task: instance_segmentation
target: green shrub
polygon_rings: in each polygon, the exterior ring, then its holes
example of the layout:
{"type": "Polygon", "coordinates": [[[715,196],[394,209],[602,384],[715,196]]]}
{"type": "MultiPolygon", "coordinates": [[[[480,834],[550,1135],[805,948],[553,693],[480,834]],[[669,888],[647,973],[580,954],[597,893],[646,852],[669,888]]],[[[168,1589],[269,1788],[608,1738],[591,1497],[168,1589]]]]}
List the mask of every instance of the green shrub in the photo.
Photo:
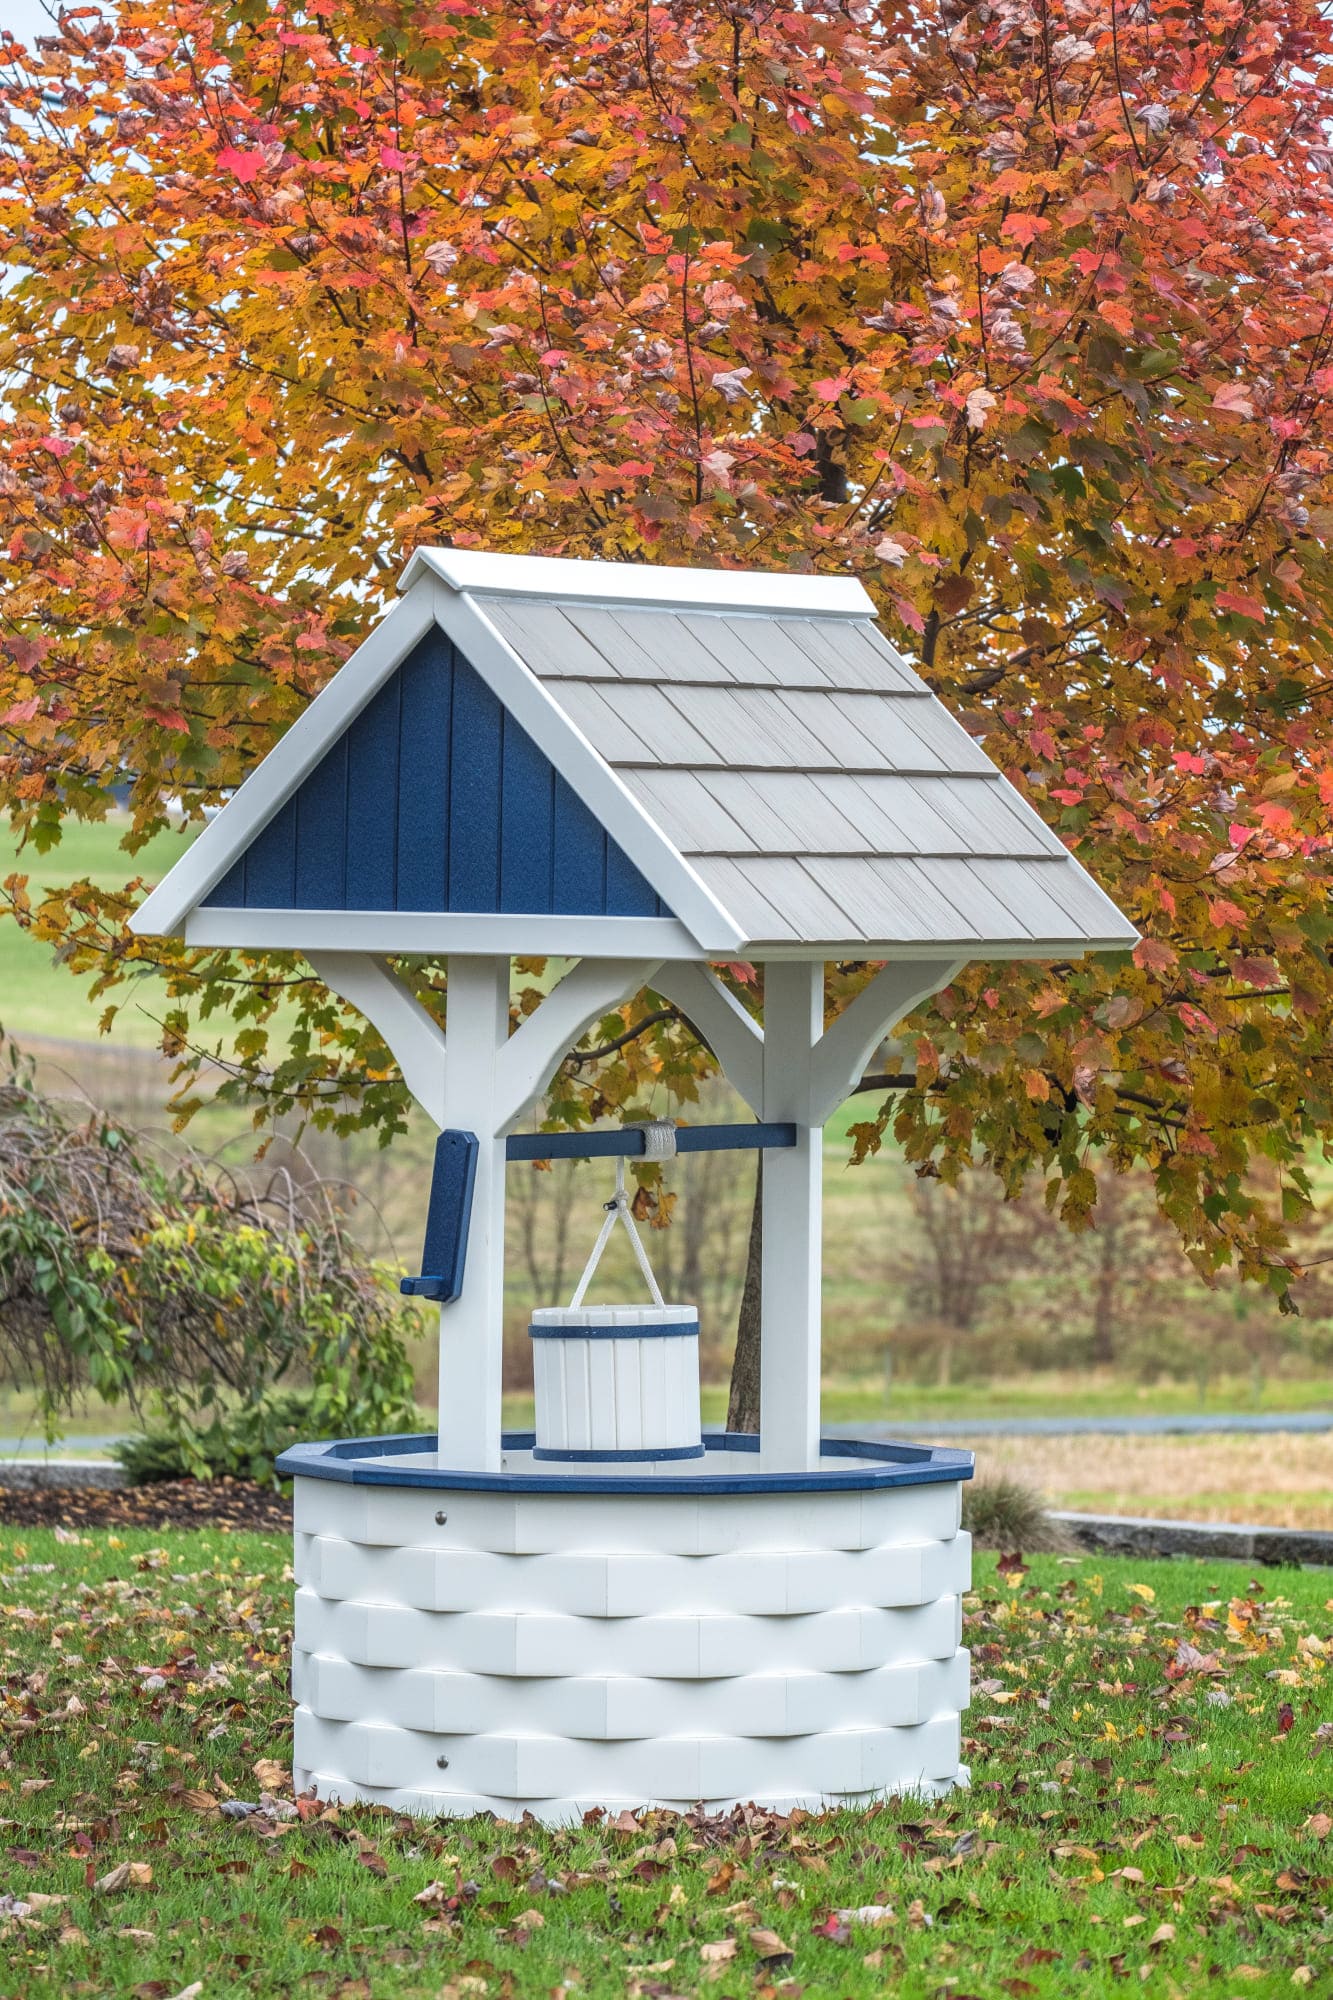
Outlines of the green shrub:
{"type": "Polygon", "coordinates": [[[332,1193],[314,1176],[300,1183],[284,1168],[251,1183],[192,1157],[166,1170],[150,1160],[130,1133],[99,1114],[84,1117],[37,1091],[29,1068],[11,1053],[10,1073],[0,1084],[0,1368],[17,1386],[35,1386],[49,1436],[84,1386],[157,1419],[144,1465],[168,1462],[164,1439],[172,1439],[191,1472],[270,1467],[273,1451],[300,1435],[356,1434],[400,1430],[414,1418],[413,1380],[403,1337],[411,1322],[389,1273],[366,1258],[332,1193]]]}
{"type": "Polygon", "coordinates": [[[332,1420],[327,1397],[316,1387],[274,1389],[257,1401],[216,1410],[211,1424],[201,1431],[154,1428],[115,1443],[110,1449],[133,1485],[190,1477],[228,1476],[270,1482],[275,1478],[274,1460],[292,1444],[329,1435],[338,1426],[332,1420]]]}

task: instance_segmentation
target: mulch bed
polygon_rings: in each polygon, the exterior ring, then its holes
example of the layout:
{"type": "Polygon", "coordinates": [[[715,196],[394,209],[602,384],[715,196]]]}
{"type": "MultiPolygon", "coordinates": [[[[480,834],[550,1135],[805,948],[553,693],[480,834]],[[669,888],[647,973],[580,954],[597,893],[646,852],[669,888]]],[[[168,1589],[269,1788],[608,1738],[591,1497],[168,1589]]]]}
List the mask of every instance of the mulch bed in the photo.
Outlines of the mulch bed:
{"type": "Polygon", "coordinates": [[[120,1488],[49,1488],[34,1490],[0,1489],[0,1525],[126,1528],[204,1527],[291,1532],[291,1501],[267,1486],[224,1477],[208,1481],[184,1479],[120,1488]]]}

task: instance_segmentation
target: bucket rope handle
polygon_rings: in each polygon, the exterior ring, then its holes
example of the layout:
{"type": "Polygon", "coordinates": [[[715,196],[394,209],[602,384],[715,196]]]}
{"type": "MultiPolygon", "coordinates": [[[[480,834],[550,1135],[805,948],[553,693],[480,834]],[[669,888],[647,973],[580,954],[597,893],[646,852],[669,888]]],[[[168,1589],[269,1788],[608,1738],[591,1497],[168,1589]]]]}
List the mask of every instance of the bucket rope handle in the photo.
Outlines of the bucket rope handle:
{"type": "Polygon", "coordinates": [[[580,1307],[617,1221],[622,1222],[628,1234],[638,1263],[655,1305],[661,1308],[665,1303],[630,1210],[626,1187],[624,1158],[617,1158],[615,1195],[603,1205],[607,1213],[602,1227],[571,1299],[571,1310],[580,1307]]]}

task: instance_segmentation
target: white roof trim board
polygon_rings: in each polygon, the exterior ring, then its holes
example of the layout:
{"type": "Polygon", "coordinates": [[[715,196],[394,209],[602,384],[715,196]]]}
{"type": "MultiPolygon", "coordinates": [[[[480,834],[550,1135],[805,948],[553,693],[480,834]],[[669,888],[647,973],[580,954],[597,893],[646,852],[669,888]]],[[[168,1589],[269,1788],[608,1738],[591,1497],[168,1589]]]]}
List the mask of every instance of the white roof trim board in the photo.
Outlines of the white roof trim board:
{"type": "MultiPolygon", "coordinates": [[[[621,956],[625,924],[635,930],[633,949],[672,958],[956,955],[971,958],[1046,957],[1132,946],[1136,931],[877,629],[870,600],[855,579],[612,564],[429,548],[415,554],[401,579],[404,595],[149,898],[132,924],[138,934],[182,933],[194,942],[328,947],[330,925],[345,924],[364,950],[408,951],[409,912],[194,911],[414,646],[437,623],[646,878],[675,918],[561,918],[554,925],[570,954],[621,956]]],[[[419,913],[420,951],[479,950],[538,952],[554,920],[460,912],[419,913]]]]}
{"type": "Polygon", "coordinates": [[[803,611],[825,616],[874,617],[873,602],[857,579],[808,576],[784,572],[745,571],[500,554],[483,551],[422,547],[412,555],[399,580],[399,591],[408,592],[427,571],[458,593],[475,592],[575,601],[580,600],[764,612],[803,611]]]}

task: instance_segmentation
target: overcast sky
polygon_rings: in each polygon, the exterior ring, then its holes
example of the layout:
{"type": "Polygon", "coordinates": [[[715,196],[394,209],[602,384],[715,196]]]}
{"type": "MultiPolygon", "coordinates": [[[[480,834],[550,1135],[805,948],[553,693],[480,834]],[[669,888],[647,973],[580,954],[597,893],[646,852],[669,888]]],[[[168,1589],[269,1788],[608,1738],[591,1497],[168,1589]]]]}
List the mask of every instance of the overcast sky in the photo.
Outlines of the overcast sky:
{"type": "MultiPolygon", "coordinates": [[[[0,0],[0,27],[8,30],[22,40],[29,41],[38,34],[48,32],[50,25],[50,15],[39,0],[0,0]]],[[[53,10],[58,0],[52,0],[53,10]]]]}

